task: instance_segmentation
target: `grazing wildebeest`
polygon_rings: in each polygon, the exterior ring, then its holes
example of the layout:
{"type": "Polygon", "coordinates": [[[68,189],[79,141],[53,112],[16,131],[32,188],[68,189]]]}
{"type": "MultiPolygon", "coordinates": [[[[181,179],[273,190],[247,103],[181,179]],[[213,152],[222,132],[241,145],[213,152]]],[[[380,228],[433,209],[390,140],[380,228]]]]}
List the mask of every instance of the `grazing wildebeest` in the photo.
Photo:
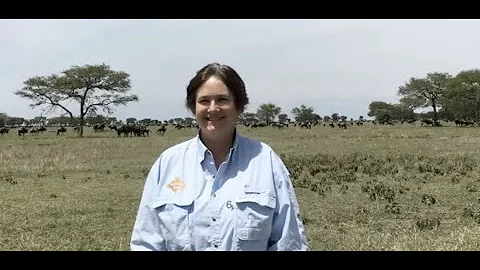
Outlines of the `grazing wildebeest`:
{"type": "Polygon", "coordinates": [[[25,136],[25,133],[28,133],[28,129],[24,127],[20,128],[18,131],[18,135],[21,136],[25,136]]]}
{"type": "Polygon", "coordinates": [[[458,126],[467,126],[472,125],[473,127],[474,123],[475,122],[469,121],[461,120],[455,119],[454,121],[457,127],[458,126]]]}
{"type": "Polygon", "coordinates": [[[123,132],[124,136],[125,137],[126,137],[130,134],[134,132],[134,128],[132,126],[124,125],[117,129],[118,138],[123,132]]]}
{"type": "Polygon", "coordinates": [[[301,128],[304,129],[302,128],[311,129],[312,127],[312,123],[308,122],[301,122],[300,125],[301,128]]]}
{"type": "Polygon", "coordinates": [[[430,125],[434,126],[434,121],[430,119],[422,119],[421,122],[422,127],[424,123],[426,125],[428,125],[426,126],[430,125]]]}
{"type": "Polygon", "coordinates": [[[177,124],[176,123],[175,128],[179,130],[181,129],[185,129],[186,128],[185,125],[181,124],[177,124]]]}
{"type": "Polygon", "coordinates": [[[272,127],[277,127],[275,128],[281,129],[287,127],[288,129],[288,124],[279,122],[273,122],[271,123],[272,127]]]}
{"type": "Polygon", "coordinates": [[[137,126],[135,127],[134,128],[134,132],[137,137],[144,136],[149,136],[149,132],[150,130],[145,126],[137,126]]]}
{"type": "Polygon", "coordinates": [[[4,134],[5,133],[9,133],[9,128],[3,127],[1,128],[0,129],[0,134],[3,138],[4,134]]]}
{"type": "Polygon", "coordinates": [[[119,137],[120,137],[123,132],[124,136],[125,137],[126,137],[130,134],[131,136],[135,135],[137,137],[143,136],[144,137],[149,135],[149,131],[151,131],[145,126],[136,126],[128,125],[124,125],[117,129],[118,138],[119,137]]]}
{"type": "Polygon", "coordinates": [[[38,128],[37,131],[42,133],[43,135],[43,132],[47,130],[45,126],[42,126],[38,128]]]}
{"type": "Polygon", "coordinates": [[[38,135],[39,130],[35,128],[32,128],[30,131],[31,134],[34,135],[38,135]]]}
{"type": "Polygon", "coordinates": [[[165,134],[166,130],[166,126],[164,125],[163,125],[155,132],[158,134],[162,136],[165,134]]]}
{"type": "Polygon", "coordinates": [[[106,124],[104,123],[100,125],[98,124],[96,124],[93,128],[95,132],[100,131],[104,131],[104,130],[106,126],[106,124]]]}
{"type": "Polygon", "coordinates": [[[66,128],[64,127],[59,127],[61,128],[57,129],[57,136],[62,134],[63,133],[67,132],[66,131],[66,128]]]}

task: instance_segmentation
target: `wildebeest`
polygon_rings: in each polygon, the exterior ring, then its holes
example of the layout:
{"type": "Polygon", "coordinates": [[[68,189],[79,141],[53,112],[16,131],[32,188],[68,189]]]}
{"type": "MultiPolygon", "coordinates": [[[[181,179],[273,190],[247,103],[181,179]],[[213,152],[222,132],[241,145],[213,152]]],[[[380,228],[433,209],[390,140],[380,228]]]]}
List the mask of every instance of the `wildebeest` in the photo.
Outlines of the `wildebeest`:
{"type": "Polygon", "coordinates": [[[164,125],[163,125],[155,132],[158,134],[162,136],[165,134],[166,130],[166,126],[164,125]]]}
{"type": "Polygon", "coordinates": [[[5,127],[1,127],[3,128],[0,128],[0,134],[3,138],[4,134],[5,133],[9,133],[9,128],[5,127]]]}
{"type": "Polygon", "coordinates": [[[307,121],[308,122],[302,122],[299,124],[302,129],[304,128],[309,129],[313,128],[312,127],[312,123],[311,123],[307,121]]]}
{"type": "Polygon", "coordinates": [[[287,123],[277,122],[273,122],[271,123],[272,127],[276,127],[280,129],[287,127],[288,129],[288,125],[287,123]]]}
{"type": "Polygon", "coordinates": [[[340,122],[342,123],[338,123],[338,127],[342,128],[347,129],[347,126],[345,122],[340,122]]]}
{"type": "Polygon", "coordinates": [[[185,125],[181,124],[177,124],[176,123],[175,128],[179,130],[181,129],[185,129],[187,127],[185,125]]]}
{"type": "Polygon", "coordinates": [[[104,123],[100,125],[98,124],[96,124],[93,128],[95,132],[100,131],[104,131],[104,130],[106,126],[106,124],[104,123]]]}
{"type": "Polygon", "coordinates": [[[150,130],[145,126],[136,126],[128,125],[124,125],[117,129],[117,134],[119,138],[123,132],[124,136],[125,137],[126,137],[130,134],[132,136],[134,135],[138,137],[143,136],[148,136],[150,130]]]}
{"type": "Polygon", "coordinates": [[[20,128],[18,131],[18,135],[21,136],[25,136],[25,133],[28,133],[28,129],[24,127],[20,128]]]}
{"type": "Polygon", "coordinates": [[[124,125],[117,129],[117,132],[119,138],[123,132],[124,136],[125,137],[126,137],[130,134],[133,133],[133,127],[125,125],[124,125]]]}
{"type": "Polygon", "coordinates": [[[475,122],[469,121],[461,120],[455,119],[454,121],[457,127],[458,126],[467,126],[472,125],[473,127],[474,123],[475,122]]]}
{"type": "Polygon", "coordinates": [[[66,132],[66,128],[64,127],[59,127],[61,128],[57,129],[57,135],[61,135],[61,134],[66,132]]]}
{"type": "Polygon", "coordinates": [[[421,123],[422,127],[424,123],[426,125],[430,125],[434,126],[434,121],[430,119],[425,119],[427,118],[421,120],[421,123]]]}
{"type": "Polygon", "coordinates": [[[32,128],[30,131],[31,134],[34,135],[38,135],[39,130],[35,128],[32,128]]]}

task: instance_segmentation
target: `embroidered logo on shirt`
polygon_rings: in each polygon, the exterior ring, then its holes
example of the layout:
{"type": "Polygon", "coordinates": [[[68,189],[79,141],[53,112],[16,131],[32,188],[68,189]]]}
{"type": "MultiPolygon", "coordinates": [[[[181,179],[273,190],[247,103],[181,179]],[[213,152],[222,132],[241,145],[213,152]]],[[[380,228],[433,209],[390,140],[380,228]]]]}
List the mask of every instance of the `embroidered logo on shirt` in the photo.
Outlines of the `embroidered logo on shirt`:
{"type": "Polygon", "coordinates": [[[168,184],[166,186],[172,190],[172,191],[176,192],[183,189],[186,185],[179,177],[177,177],[168,184]]]}

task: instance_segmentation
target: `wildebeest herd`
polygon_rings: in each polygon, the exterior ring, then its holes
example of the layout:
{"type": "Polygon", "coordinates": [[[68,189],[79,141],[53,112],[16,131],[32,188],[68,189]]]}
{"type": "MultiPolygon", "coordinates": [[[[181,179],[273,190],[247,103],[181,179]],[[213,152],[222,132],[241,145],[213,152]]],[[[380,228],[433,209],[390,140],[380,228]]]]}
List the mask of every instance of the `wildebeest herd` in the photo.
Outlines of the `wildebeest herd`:
{"type": "MultiPolygon", "coordinates": [[[[265,121],[245,122],[237,123],[240,125],[253,129],[265,127],[272,127],[282,129],[292,127],[303,129],[310,129],[314,126],[321,125],[333,128],[337,126],[342,129],[347,129],[347,126],[361,126],[365,123],[370,123],[374,125],[385,125],[414,124],[419,123],[420,126],[433,126],[433,121],[430,119],[422,119],[417,121],[386,121],[386,122],[367,120],[358,121],[330,121],[326,122],[320,121],[311,121],[298,122],[294,121],[286,122],[276,122],[266,123],[265,121]]],[[[102,123],[104,124],[96,124],[91,127],[95,133],[100,132],[115,131],[118,137],[145,137],[150,135],[150,129],[149,125],[133,124],[118,125],[102,123]]],[[[18,129],[17,131],[19,136],[24,136],[29,133],[33,135],[43,134],[47,130],[46,126],[38,126],[29,125],[25,126],[8,126],[0,127],[0,136],[2,137],[12,129],[18,129]]],[[[166,133],[169,126],[174,129],[181,130],[181,129],[194,128],[198,129],[198,125],[195,124],[165,123],[155,127],[155,134],[162,136],[166,133]]],[[[49,126],[48,128],[53,128],[57,136],[59,136],[67,133],[67,126],[49,126]]],[[[455,126],[474,126],[476,125],[468,121],[455,120],[455,126]]],[[[79,126],[73,126],[72,129],[74,132],[78,132],[79,126]]],[[[83,128],[91,128],[88,124],[83,128]]]]}
{"type": "MultiPolygon", "coordinates": [[[[150,130],[148,126],[144,125],[122,125],[118,127],[115,125],[97,124],[92,127],[95,133],[99,132],[114,131],[116,132],[118,137],[130,137],[144,137],[149,136],[150,130]]],[[[0,136],[3,136],[11,131],[9,130],[17,129],[18,135],[23,137],[26,134],[38,135],[40,133],[47,131],[47,126],[16,126],[12,127],[0,127],[0,136]]],[[[49,128],[54,128],[57,136],[64,135],[67,131],[67,127],[63,126],[56,127],[51,125],[49,128]]],[[[167,125],[162,124],[156,131],[156,134],[163,136],[167,130],[167,125]]],[[[174,127],[178,129],[192,127],[187,125],[174,125],[174,127]]],[[[75,133],[79,131],[79,126],[73,126],[72,129],[75,133]]],[[[84,130],[89,127],[88,126],[84,126],[84,130]]]]}

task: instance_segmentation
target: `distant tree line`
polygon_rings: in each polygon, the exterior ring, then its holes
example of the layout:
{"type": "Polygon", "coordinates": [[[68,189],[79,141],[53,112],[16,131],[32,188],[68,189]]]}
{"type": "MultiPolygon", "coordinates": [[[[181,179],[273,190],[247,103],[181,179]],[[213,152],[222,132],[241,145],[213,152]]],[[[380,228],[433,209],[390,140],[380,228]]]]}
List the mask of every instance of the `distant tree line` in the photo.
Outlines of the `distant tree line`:
{"type": "MultiPolygon", "coordinates": [[[[242,113],[239,117],[239,122],[250,122],[248,123],[257,122],[264,122],[268,124],[277,121],[281,123],[287,123],[293,121],[300,123],[301,122],[311,122],[309,123],[324,121],[326,122],[331,121],[347,121],[348,117],[337,113],[333,113],[330,115],[321,116],[315,112],[313,107],[302,104],[298,107],[293,108],[290,112],[294,119],[290,119],[286,113],[282,113],[282,108],[277,106],[273,103],[266,103],[260,105],[256,112],[246,112],[242,113]]],[[[359,116],[357,120],[364,121],[364,116],[359,116]]],[[[355,119],[351,118],[349,119],[352,121],[355,119]]]]}
{"type": "MultiPolygon", "coordinates": [[[[124,124],[113,117],[108,117],[98,114],[99,109],[112,116],[114,106],[125,105],[140,99],[136,94],[130,94],[130,75],[126,72],[112,70],[107,64],[95,65],[74,66],[57,74],[46,76],[35,76],[24,81],[24,87],[14,92],[18,96],[31,100],[31,108],[41,107],[44,112],[64,111],[62,116],[48,119],[41,116],[29,120],[19,117],[12,117],[0,112],[0,126],[9,125],[36,124],[48,122],[48,124],[79,125],[78,136],[83,137],[83,126],[87,124],[99,124],[104,123],[124,124]],[[77,116],[66,106],[71,103],[78,104],[78,112],[77,116]]],[[[454,76],[447,73],[441,73],[437,72],[429,73],[423,78],[412,77],[403,85],[398,88],[398,94],[401,98],[399,104],[391,104],[381,101],[372,101],[369,105],[369,116],[381,121],[396,120],[405,121],[430,116],[436,125],[439,119],[455,120],[456,119],[480,122],[480,69],[464,70],[454,76]],[[415,113],[415,109],[432,108],[432,113],[422,114],[415,113]]],[[[275,121],[282,122],[294,121],[299,122],[334,121],[346,121],[348,117],[337,113],[321,116],[314,112],[314,108],[302,104],[290,111],[294,119],[289,119],[287,114],[274,103],[265,103],[260,105],[256,112],[245,112],[240,115],[239,122],[265,122],[269,124],[275,121]]],[[[126,119],[127,124],[131,123],[148,125],[165,124],[190,124],[195,120],[191,117],[170,119],[161,121],[148,118],[139,120],[133,117],[126,119]]],[[[359,116],[357,120],[363,120],[363,116],[359,116]]]]}
{"type": "Polygon", "coordinates": [[[480,69],[463,70],[455,76],[445,73],[433,72],[428,74],[422,78],[411,77],[406,83],[398,88],[398,94],[401,98],[399,104],[391,104],[381,101],[370,102],[368,116],[374,117],[380,121],[397,120],[414,120],[419,117],[426,118],[432,118],[435,124],[438,125],[438,119],[451,120],[460,120],[480,123],[480,69]],[[433,110],[427,113],[414,113],[415,109],[430,108],[433,110]]]}
{"type": "MultiPolygon", "coordinates": [[[[286,113],[282,113],[282,109],[273,103],[266,103],[261,105],[255,113],[247,112],[240,114],[239,119],[239,123],[265,122],[269,124],[276,121],[283,123],[287,123],[292,121],[301,122],[336,121],[347,121],[348,117],[337,113],[329,115],[321,116],[315,113],[313,107],[309,107],[303,104],[300,106],[292,109],[290,113],[294,116],[291,120],[286,113]]],[[[188,125],[194,123],[195,119],[191,117],[179,117],[166,120],[160,120],[148,118],[142,119],[138,119],[134,117],[128,117],[125,121],[119,120],[115,117],[109,117],[101,115],[83,117],[83,124],[91,126],[98,124],[105,124],[121,125],[128,124],[151,125],[175,125],[179,124],[188,125]]],[[[0,113],[0,127],[6,125],[10,126],[33,125],[63,125],[76,126],[80,124],[80,117],[75,117],[63,116],[48,118],[43,116],[39,116],[29,119],[9,116],[5,113],[0,113]]],[[[363,116],[359,116],[358,120],[363,120],[363,116]]]]}

